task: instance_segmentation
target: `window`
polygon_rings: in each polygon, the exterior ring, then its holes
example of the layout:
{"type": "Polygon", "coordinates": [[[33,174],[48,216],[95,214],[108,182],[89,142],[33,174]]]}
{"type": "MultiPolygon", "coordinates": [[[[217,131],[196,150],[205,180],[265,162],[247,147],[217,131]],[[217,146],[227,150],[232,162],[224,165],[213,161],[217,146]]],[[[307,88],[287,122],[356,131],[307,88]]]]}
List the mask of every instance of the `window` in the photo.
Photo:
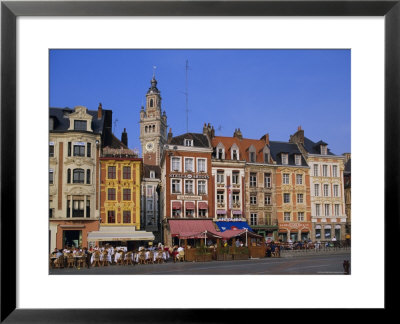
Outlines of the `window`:
{"type": "Polygon", "coordinates": [[[289,174],[283,174],[282,183],[285,184],[289,184],[289,174]]]}
{"type": "Polygon", "coordinates": [[[172,209],[172,216],[175,217],[181,217],[181,210],[179,209],[172,209]]]}
{"type": "Polygon", "coordinates": [[[322,172],[323,170],[323,176],[326,177],[328,176],[328,166],[327,165],[323,165],[322,168],[323,168],[322,172]]]}
{"type": "Polygon", "coordinates": [[[284,193],[283,196],[284,203],[290,203],[290,193],[284,193]]]}
{"type": "Polygon", "coordinates": [[[181,193],[181,181],[176,179],[173,179],[172,182],[172,193],[181,193]]]}
{"type": "Polygon", "coordinates": [[[73,204],[72,217],[84,217],[84,200],[73,200],[73,204]]]}
{"type": "Polygon", "coordinates": [[[193,140],[189,139],[185,139],[184,142],[184,146],[191,146],[189,147],[193,146],[193,140]]]}
{"type": "Polygon", "coordinates": [[[319,196],[319,184],[314,184],[314,196],[319,196]]]}
{"type": "Polygon", "coordinates": [[[172,160],[172,170],[175,171],[180,171],[180,158],[176,157],[172,157],[171,162],[172,160]]]}
{"type": "Polygon", "coordinates": [[[271,195],[267,194],[266,194],[264,198],[265,198],[264,200],[264,204],[266,205],[270,205],[271,203],[271,195]]]}
{"type": "Polygon", "coordinates": [[[239,207],[240,205],[240,193],[238,192],[233,192],[232,197],[233,206],[235,207],[239,207]]]}
{"type": "Polygon", "coordinates": [[[67,169],[67,183],[71,183],[71,169],[67,169]]]}
{"type": "Polygon", "coordinates": [[[220,204],[224,204],[224,193],[222,192],[217,192],[217,203],[220,204]]]}
{"type": "Polygon", "coordinates": [[[87,143],[87,157],[91,157],[91,143],[87,143]]]}
{"type": "Polygon", "coordinates": [[[73,149],[73,155],[76,156],[80,156],[84,157],[85,155],[85,147],[84,143],[79,143],[81,144],[74,144],[73,149]]]}
{"type": "Polygon", "coordinates": [[[316,211],[315,215],[318,216],[320,216],[320,204],[316,204],[315,207],[316,207],[316,211]]]}
{"type": "Polygon", "coordinates": [[[191,194],[195,193],[193,191],[193,180],[186,180],[185,183],[185,193],[187,194],[191,194]]]}
{"type": "Polygon", "coordinates": [[[116,219],[115,221],[115,212],[114,210],[110,210],[109,212],[108,210],[107,221],[109,223],[115,223],[116,219]]]}
{"type": "Polygon", "coordinates": [[[250,216],[250,225],[257,225],[257,215],[258,217],[257,213],[251,213],[250,216]]]}
{"type": "Polygon", "coordinates": [[[87,200],[86,203],[86,218],[90,218],[90,200],[87,200]]]}
{"type": "Polygon", "coordinates": [[[207,210],[205,209],[199,209],[198,212],[198,216],[201,217],[206,217],[207,215],[207,210]]]}
{"type": "Polygon", "coordinates": [[[328,184],[324,184],[323,187],[324,195],[325,197],[329,196],[329,186],[328,184]]]}
{"type": "Polygon", "coordinates": [[[335,216],[339,216],[340,214],[339,209],[340,211],[340,205],[339,204],[335,204],[334,211],[335,209],[335,216]]]}
{"type": "Polygon", "coordinates": [[[265,224],[268,225],[272,225],[272,220],[271,213],[265,213],[265,224]]]}
{"type": "Polygon", "coordinates": [[[149,213],[149,211],[152,212],[154,208],[153,207],[153,200],[151,199],[147,199],[147,203],[146,208],[149,213]]]}
{"type": "Polygon", "coordinates": [[[301,174],[296,174],[296,184],[301,185],[303,184],[303,175],[301,174]]]}
{"type": "Polygon", "coordinates": [[[49,147],[49,157],[54,157],[54,144],[50,144],[49,147]]]}
{"type": "Polygon", "coordinates": [[[334,197],[338,197],[339,195],[339,186],[337,185],[333,185],[333,189],[334,197]]]}
{"type": "Polygon", "coordinates": [[[304,202],[303,197],[304,199],[304,195],[302,194],[297,194],[297,203],[302,204],[304,202]]]}
{"type": "Polygon", "coordinates": [[[131,167],[129,166],[123,166],[123,179],[131,179],[131,167]]]}
{"type": "Polygon", "coordinates": [[[224,149],[222,148],[218,148],[217,151],[217,158],[220,159],[224,159],[224,149]]]}
{"type": "Polygon", "coordinates": [[[291,219],[291,217],[290,212],[284,212],[284,221],[290,221],[291,219]]]}
{"type": "Polygon", "coordinates": [[[250,204],[252,205],[256,205],[257,203],[257,198],[256,194],[251,194],[250,197],[250,204]]]}
{"type": "Polygon", "coordinates": [[[304,212],[298,212],[298,221],[304,221],[304,212]]]}
{"type": "Polygon", "coordinates": [[[321,229],[317,228],[319,229],[315,229],[315,235],[316,239],[320,239],[321,237],[321,229]]]}
{"type": "Polygon", "coordinates": [[[153,107],[154,103],[153,99],[150,99],[150,107],[153,107]]]}
{"type": "Polygon", "coordinates": [[[232,174],[232,184],[239,185],[239,172],[235,171],[233,171],[232,174]]]}
{"type": "Polygon", "coordinates": [[[52,218],[53,217],[54,209],[55,208],[49,208],[49,218],[52,218]]]}
{"type": "Polygon", "coordinates": [[[264,163],[269,163],[269,154],[268,153],[264,153],[264,163]]]}
{"type": "Polygon", "coordinates": [[[217,171],[217,184],[223,184],[225,182],[224,179],[224,172],[222,171],[217,171]]]}
{"type": "Polygon", "coordinates": [[[325,239],[330,239],[331,237],[331,230],[330,228],[326,228],[324,229],[325,233],[325,239]]]}
{"type": "Polygon", "coordinates": [[[116,166],[108,166],[108,179],[116,179],[116,166]]]}
{"type": "Polygon", "coordinates": [[[71,146],[72,145],[71,142],[68,142],[68,156],[71,156],[71,149],[72,151],[71,146]]]}
{"type": "Polygon", "coordinates": [[[319,172],[318,171],[319,168],[317,164],[314,164],[313,167],[313,174],[314,176],[318,176],[319,172]]]}
{"type": "Polygon", "coordinates": [[[84,170],[82,169],[74,169],[73,172],[73,183],[84,183],[84,170]]]}
{"type": "Polygon", "coordinates": [[[114,188],[108,188],[108,200],[115,200],[116,198],[116,189],[114,188]]]}
{"type": "Polygon", "coordinates": [[[206,193],[206,181],[202,180],[199,180],[198,183],[198,194],[201,195],[205,195],[206,193]]]}
{"type": "Polygon", "coordinates": [[[123,189],[123,200],[126,201],[130,201],[131,199],[131,189],[123,189]]]}
{"type": "Polygon", "coordinates": [[[198,163],[197,167],[197,171],[200,172],[206,172],[206,160],[204,159],[198,159],[197,163],[198,163]]]}
{"type": "Polygon", "coordinates": [[[49,184],[53,184],[54,183],[53,180],[54,182],[53,177],[53,171],[51,168],[49,171],[49,184]]]}
{"type": "Polygon", "coordinates": [[[287,165],[288,163],[288,154],[284,153],[282,153],[281,156],[282,160],[282,164],[287,165]]]}
{"type": "Polygon", "coordinates": [[[123,211],[123,223],[128,224],[126,223],[131,223],[131,212],[129,211],[123,211]]]}
{"type": "Polygon", "coordinates": [[[250,162],[254,162],[252,163],[256,162],[256,156],[255,152],[249,152],[250,156],[250,162]]]}
{"type": "Polygon", "coordinates": [[[190,209],[186,208],[185,211],[185,216],[189,218],[193,218],[194,216],[194,209],[190,209]]]}
{"type": "Polygon", "coordinates": [[[338,166],[334,165],[332,167],[332,177],[337,177],[338,176],[337,173],[337,167],[338,166]]]}
{"type": "Polygon", "coordinates": [[[324,205],[325,209],[325,216],[329,216],[330,214],[330,205],[328,204],[326,204],[324,205]]]}
{"type": "Polygon", "coordinates": [[[264,184],[265,188],[271,188],[271,174],[269,173],[264,173],[264,184]]]}
{"type": "Polygon", "coordinates": [[[239,156],[238,151],[237,149],[232,149],[232,160],[239,160],[239,156]]]}
{"type": "Polygon", "coordinates": [[[256,187],[257,185],[257,174],[255,173],[250,173],[250,187],[256,187]]]}
{"type": "Polygon", "coordinates": [[[301,165],[301,155],[297,154],[295,156],[295,164],[297,165],[301,165]]]}
{"type": "Polygon", "coordinates": [[[321,151],[321,155],[327,155],[327,146],[325,145],[321,145],[320,147],[321,151]]]}
{"type": "Polygon", "coordinates": [[[54,130],[54,118],[49,118],[49,130],[54,130]]]}
{"type": "Polygon", "coordinates": [[[91,173],[90,169],[87,169],[86,172],[86,184],[90,184],[91,182],[91,173]]]}
{"type": "Polygon", "coordinates": [[[154,179],[155,177],[155,171],[150,171],[150,178],[154,179]]]}
{"type": "Polygon", "coordinates": [[[87,121],[79,120],[74,120],[74,130],[87,131],[87,121]]]}
{"type": "Polygon", "coordinates": [[[185,158],[185,172],[192,172],[194,171],[193,162],[193,158],[185,158]]]}

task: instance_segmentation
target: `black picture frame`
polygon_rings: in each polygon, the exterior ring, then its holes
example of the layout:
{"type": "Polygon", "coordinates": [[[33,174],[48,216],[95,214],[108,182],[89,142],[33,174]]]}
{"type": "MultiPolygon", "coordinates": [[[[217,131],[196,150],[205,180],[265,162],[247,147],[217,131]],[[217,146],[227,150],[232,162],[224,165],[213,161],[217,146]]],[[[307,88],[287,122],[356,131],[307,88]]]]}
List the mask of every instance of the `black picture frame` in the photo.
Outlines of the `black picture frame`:
{"type": "MultiPolygon", "coordinates": [[[[259,1],[125,1],[121,2],[105,1],[1,1],[1,177],[1,296],[1,322],[10,323],[77,323],[98,322],[102,323],[115,322],[174,322],[178,323],[223,322],[237,317],[241,310],[220,309],[213,312],[191,309],[168,310],[102,309],[81,309],[72,311],[67,309],[16,309],[16,252],[8,247],[17,245],[16,234],[16,82],[16,17],[21,16],[385,16],[385,185],[385,310],[391,309],[392,301],[389,297],[394,290],[395,285],[386,285],[389,278],[396,280],[387,273],[393,268],[388,266],[389,257],[395,258],[397,254],[389,241],[397,237],[399,228],[399,161],[400,149],[399,145],[400,97],[400,0],[343,1],[327,0],[298,1],[274,0],[263,0],[259,1]]],[[[251,310],[253,318],[263,318],[267,312],[263,310],[251,310]]],[[[176,306],[179,308],[179,298],[176,306]]]]}

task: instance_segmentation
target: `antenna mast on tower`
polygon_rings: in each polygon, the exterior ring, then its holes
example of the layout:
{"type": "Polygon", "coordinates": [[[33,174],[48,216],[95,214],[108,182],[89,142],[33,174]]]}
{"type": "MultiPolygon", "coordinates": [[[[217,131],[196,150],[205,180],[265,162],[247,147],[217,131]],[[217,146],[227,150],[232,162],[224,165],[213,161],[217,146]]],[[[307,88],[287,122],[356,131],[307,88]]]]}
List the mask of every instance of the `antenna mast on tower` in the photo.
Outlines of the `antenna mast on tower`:
{"type": "Polygon", "coordinates": [[[189,112],[188,105],[188,73],[189,67],[188,60],[186,60],[186,81],[185,85],[186,87],[185,91],[186,101],[186,119],[187,133],[189,132],[188,129],[188,116],[189,112]]]}

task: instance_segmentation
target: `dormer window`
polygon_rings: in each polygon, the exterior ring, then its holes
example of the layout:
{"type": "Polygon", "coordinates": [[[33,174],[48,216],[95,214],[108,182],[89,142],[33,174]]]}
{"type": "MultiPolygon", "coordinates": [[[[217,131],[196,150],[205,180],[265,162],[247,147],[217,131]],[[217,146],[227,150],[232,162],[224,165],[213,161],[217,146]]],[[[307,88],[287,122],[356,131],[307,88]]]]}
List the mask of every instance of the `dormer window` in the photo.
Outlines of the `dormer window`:
{"type": "Polygon", "coordinates": [[[282,164],[287,165],[288,163],[288,154],[286,153],[282,153],[281,156],[282,160],[282,164]]]}
{"type": "Polygon", "coordinates": [[[263,150],[264,162],[265,163],[269,163],[270,159],[270,151],[268,146],[265,146],[263,150]]]}
{"type": "Polygon", "coordinates": [[[301,165],[301,155],[299,154],[295,154],[295,164],[297,165],[301,165]]]}
{"type": "Polygon", "coordinates": [[[192,147],[193,145],[193,140],[191,139],[185,139],[184,142],[184,146],[192,147]]]}
{"type": "Polygon", "coordinates": [[[74,130],[87,131],[87,121],[85,120],[74,120],[74,130]]]}
{"type": "Polygon", "coordinates": [[[249,161],[254,163],[255,161],[256,163],[256,151],[254,146],[252,145],[249,149],[249,161]]]}
{"type": "Polygon", "coordinates": [[[327,145],[322,145],[320,146],[321,154],[322,155],[327,155],[327,145]]]}
{"type": "Polygon", "coordinates": [[[239,160],[239,150],[236,144],[234,144],[231,148],[231,159],[234,160],[239,160]]]}
{"type": "Polygon", "coordinates": [[[54,130],[54,118],[50,117],[49,122],[49,130],[54,130]]]}
{"type": "Polygon", "coordinates": [[[217,147],[217,159],[225,159],[225,151],[224,147],[220,142],[217,147]]]}
{"type": "Polygon", "coordinates": [[[150,171],[150,178],[153,179],[155,178],[155,172],[154,171],[150,171]]]}

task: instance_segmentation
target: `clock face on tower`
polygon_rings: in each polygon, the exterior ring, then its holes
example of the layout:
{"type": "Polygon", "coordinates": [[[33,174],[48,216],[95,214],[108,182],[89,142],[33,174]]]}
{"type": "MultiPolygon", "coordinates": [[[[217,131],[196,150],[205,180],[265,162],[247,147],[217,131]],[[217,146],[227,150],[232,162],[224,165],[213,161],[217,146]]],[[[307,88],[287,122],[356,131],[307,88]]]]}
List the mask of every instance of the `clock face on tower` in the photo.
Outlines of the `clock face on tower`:
{"type": "Polygon", "coordinates": [[[154,147],[154,146],[153,142],[148,142],[146,145],[146,150],[149,151],[153,151],[154,147]]]}

